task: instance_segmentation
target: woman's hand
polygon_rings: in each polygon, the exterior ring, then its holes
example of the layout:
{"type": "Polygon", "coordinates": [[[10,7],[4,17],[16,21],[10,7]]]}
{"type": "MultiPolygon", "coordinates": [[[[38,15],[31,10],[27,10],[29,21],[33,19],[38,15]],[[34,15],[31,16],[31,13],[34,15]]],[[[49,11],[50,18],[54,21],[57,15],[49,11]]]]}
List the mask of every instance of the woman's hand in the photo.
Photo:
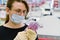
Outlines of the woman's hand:
{"type": "Polygon", "coordinates": [[[15,38],[14,40],[35,40],[36,38],[36,34],[37,36],[36,32],[30,29],[28,29],[22,32],[19,32],[15,38]]]}
{"type": "Polygon", "coordinates": [[[35,40],[37,35],[36,32],[30,29],[27,29],[26,31],[26,35],[28,39],[29,40],[35,40]]]}

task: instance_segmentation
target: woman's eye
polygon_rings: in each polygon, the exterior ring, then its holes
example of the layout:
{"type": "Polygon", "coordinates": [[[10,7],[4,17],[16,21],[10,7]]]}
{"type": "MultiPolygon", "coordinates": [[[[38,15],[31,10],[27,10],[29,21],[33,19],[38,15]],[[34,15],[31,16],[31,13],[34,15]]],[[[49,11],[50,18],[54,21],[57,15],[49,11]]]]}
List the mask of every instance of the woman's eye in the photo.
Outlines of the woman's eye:
{"type": "Polygon", "coordinates": [[[23,11],[24,14],[26,14],[26,11],[23,11]]]}
{"type": "Polygon", "coordinates": [[[22,11],[20,10],[14,10],[18,13],[22,11]]]}
{"type": "Polygon", "coordinates": [[[21,10],[17,10],[18,14],[20,11],[21,10]]]}

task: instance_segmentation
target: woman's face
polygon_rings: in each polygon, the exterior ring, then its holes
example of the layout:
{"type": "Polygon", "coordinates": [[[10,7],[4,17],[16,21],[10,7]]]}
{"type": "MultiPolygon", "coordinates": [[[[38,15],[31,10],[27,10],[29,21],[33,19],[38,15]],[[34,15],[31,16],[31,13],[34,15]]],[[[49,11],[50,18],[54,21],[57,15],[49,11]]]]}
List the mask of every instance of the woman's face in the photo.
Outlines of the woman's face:
{"type": "Polygon", "coordinates": [[[21,16],[26,16],[27,9],[26,9],[25,5],[21,2],[17,2],[15,1],[12,5],[11,11],[10,9],[9,12],[9,17],[13,16],[11,15],[13,14],[17,14],[21,16]]]}

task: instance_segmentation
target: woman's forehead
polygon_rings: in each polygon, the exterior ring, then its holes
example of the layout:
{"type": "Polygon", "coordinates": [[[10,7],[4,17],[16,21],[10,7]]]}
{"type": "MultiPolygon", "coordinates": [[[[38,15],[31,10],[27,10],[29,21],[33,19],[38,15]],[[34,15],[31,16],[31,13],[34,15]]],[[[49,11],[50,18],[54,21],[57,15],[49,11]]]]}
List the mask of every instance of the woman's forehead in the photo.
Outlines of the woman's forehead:
{"type": "Polygon", "coordinates": [[[12,8],[17,9],[21,9],[26,10],[26,8],[24,4],[25,3],[19,2],[15,2],[12,4],[12,8]]]}

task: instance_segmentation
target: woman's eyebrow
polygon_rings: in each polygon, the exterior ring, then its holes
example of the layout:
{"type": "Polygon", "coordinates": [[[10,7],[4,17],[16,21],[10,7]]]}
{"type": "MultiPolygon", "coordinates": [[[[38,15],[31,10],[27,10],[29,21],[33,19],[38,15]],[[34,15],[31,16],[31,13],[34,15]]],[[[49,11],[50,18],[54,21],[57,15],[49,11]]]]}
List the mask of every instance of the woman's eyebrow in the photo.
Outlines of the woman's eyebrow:
{"type": "MultiPolygon", "coordinates": [[[[17,11],[21,11],[23,9],[16,9],[17,11]]],[[[25,9],[22,11],[26,11],[26,9],[25,9]]]]}

